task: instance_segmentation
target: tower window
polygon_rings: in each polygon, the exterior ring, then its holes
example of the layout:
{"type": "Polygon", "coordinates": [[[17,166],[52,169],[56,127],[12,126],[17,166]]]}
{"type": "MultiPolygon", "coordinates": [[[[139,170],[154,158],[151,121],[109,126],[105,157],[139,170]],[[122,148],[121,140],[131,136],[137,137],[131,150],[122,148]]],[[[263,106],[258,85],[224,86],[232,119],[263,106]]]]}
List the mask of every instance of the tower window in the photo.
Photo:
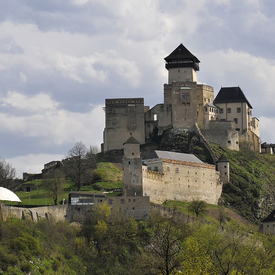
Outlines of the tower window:
{"type": "Polygon", "coordinates": [[[185,100],[189,100],[189,93],[183,93],[182,95],[182,99],[185,100]]]}

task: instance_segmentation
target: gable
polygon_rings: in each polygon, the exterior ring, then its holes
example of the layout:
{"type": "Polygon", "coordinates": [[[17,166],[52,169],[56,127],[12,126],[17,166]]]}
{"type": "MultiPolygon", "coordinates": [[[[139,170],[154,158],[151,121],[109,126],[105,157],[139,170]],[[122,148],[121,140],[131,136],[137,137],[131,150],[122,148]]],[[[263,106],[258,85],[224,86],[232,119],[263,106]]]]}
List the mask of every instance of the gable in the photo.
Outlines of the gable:
{"type": "Polygon", "coordinates": [[[214,104],[225,103],[239,103],[246,102],[250,109],[252,109],[252,107],[251,105],[245,96],[243,92],[240,87],[222,87],[214,100],[214,104]]]}

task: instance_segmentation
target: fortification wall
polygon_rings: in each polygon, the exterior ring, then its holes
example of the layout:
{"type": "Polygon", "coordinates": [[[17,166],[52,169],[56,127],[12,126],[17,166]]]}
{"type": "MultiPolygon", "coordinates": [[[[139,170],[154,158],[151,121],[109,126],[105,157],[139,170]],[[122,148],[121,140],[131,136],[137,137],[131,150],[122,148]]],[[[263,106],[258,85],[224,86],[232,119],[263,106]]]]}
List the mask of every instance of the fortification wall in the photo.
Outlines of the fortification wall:
{"type": "Polygon", "coordinates": [[[185,201],[189,202],[193,200],[202,200],[211,204],[217,204],[222,192],[222,184],[220,180],[220,172],[215,171],[215,166],[206,164],[192,163],[187,163],[171,161],[172,162],[163,162],[163,173],[155,171],[148,171],[147,167],[143,166],[143,191],[145,196],[150,196],[150,201],[155,203],[162,204],[165,200],[185,201]]]}
{"type": "Polygon", "coordinates": [[[86,219],[87,215],[91,215],[91,214],[95,207],[105,202],[106,202],[111,206],[112,210],[112,214],[120,213],[132,217],[137,220],[150,220],[150,202],[149,197],[140,197],[136,196],[134,197],[112,197],[95,201],[95,205],[71,205],[49,206],[32,208],[28,208],[8,206],[0,203],[0,220],[6,220],[11,217],[19,219],[24,219],[31,220],[36,222],[42,219],[46,219],[51,220],[57,222],[57,221],[82,222],[86,219]]]}
{"type": "Polygon", "coordinates": [[[205,129],[201,131],[205,138],[211,143],[217,144],[229,149],[237,151],[239,151],[239,132],[235,130],[234,126],[234,122],[228,121],[223,121],[217,120],[215,121],[209,121],[209,129],[205,129]]]}

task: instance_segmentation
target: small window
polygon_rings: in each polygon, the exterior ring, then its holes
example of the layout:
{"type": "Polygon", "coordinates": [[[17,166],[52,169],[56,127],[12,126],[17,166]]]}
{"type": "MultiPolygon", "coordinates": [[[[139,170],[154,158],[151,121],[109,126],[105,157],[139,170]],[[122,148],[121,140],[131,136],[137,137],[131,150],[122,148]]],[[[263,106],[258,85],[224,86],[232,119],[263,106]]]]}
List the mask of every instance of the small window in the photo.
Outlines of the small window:
{"type": "Polygon", "coordinates": [[[157,121],[157,114],[154,114],[154,121],[157,121]]]}
{"type": "Polygon", "coordinates": [[[238,118],[234,118],[235,125],[236,124],[238,123],[238,118]]]}
{"type": "Polygon", "coordinates": [[[208,103],[210,103],[210,99],[208,99],[208,103]]]}
{"type": "Polygon", "coordinates": [[[154,171],[158,171],[158,167],[156,165],[154,168],[154,171]]]}
{"type": "Polygon", "coordinates": [[[231,141],[229,139],[228,144],[231,144],[231,141]]]}
{"type": "Polygon", "coordinates": [[[187,109],[184,109],[185,115],[187,113],[187,109]]]}
{"type": "Polygon", "coordinates": [[[240,128],[236,128],[236,131],[240,131],[240,128]]]}
{"type": "Polygon", "coordinates": [[[204,98],[205,103],[206,102],[206,98],[204,98]]]}
{"type": "Polygon", "coordinates": [[[171,171],[170,170],[170,167],[168,165],[167,167],[167,172],[171,171]]]}
{"type": "Polygon", "coordinates": [[[151,171],[151,167],[147,167],[147,170],[151,171]]]}
{"type": "Polygon", "coordinates": [[[205,107],[205,112],[207,112],[207,107],[205,107]]]}
{"type": "Polygon", "coordinates": [[[113,125],[117,124],[117,120],[115,119],[113,119],[112,122],[113,125]]]}
{"type": "Polygon", "coordinates": [[[189,93],[183,93],[182,96],[182,100],[189,100],[189,93]]]}
{"type": "Polygon", "coordinates": [[[110,205],[113,204],[113,200],[109,199],[109,203],[110,205]]]}
{"type": "Polygon", "coordinates": [[[223,114],[223,108],[220,108],[219,113],[222,114],[223,114]]]}
{"type": "Polygon", "coordinates": [[[241,113],[241,108],[239,107],[237,107],[237,113],[241,113]]]}
{"type": "Polygon", "coordinates": [[[125,204],[125,200],[123,199],[121,199],[121,204],[125,204]]]}
{"type": "Polygon", "coordinates": [[[177,173],[179,173],[179,168],[176,168],[175,171],[177,173]]]}
{"type": "Polygon", "coordinates": [[[231,108],[227,108],[227,113],[231,113],[231,108]]]}

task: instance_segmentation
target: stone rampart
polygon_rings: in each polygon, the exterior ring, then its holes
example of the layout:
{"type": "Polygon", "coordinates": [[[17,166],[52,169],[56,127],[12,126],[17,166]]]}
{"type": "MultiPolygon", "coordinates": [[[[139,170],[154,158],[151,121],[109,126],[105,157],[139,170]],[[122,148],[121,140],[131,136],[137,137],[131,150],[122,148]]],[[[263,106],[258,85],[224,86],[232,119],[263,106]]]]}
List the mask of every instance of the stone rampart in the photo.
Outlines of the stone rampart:
{"type": "Polygon", "coordinates": [[[183,201],[202,200],[210,204],[217,204],[222,192],[222,183],[220,177],[220,172],[216,171],[213,165],[204,164],[184,165],[184,162],[178,161],[171,161],[167,162],[163,162],[163,172],[152,171],[148,171],[144,165],[143,168],[143,194],[150,197],[150,201],[161,205],[165,200],[183,201]]]}
{"type": "Polygon", "coordinates": [[[132,217],[137,220],[150,220],[150,201],[149,197],[141,196],[136,196],[132,197],[126,196],[128,197],[109,197],[105,199],[96,200],[94,205],[71,205],[49,206],[30,208],[17,207],[0,204],[0,220],[6,220],[12,217],[19,219],[24,219],[31,220],[36,222],[42,219],[46,219],[51,220],[57,222],[57,221],[82,222],[86,219],[87,215],[91,214],[95,207],[105,202],[106,202],[111,206],[112,210],[112,214],[117,212],[128,216],[132,217]]]}

